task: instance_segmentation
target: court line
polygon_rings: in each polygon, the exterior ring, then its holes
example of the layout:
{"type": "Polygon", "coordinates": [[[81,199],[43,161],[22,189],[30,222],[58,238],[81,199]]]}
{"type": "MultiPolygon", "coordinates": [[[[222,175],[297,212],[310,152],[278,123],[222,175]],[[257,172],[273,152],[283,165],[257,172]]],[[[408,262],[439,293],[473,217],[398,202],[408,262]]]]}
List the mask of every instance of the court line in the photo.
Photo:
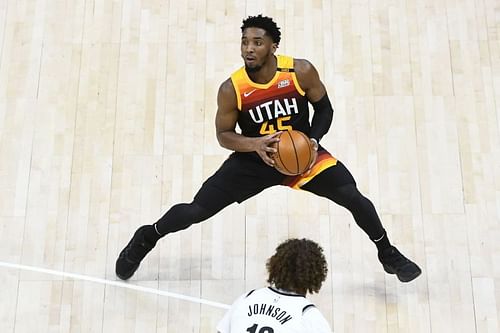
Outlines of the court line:
{"type": "Polygon", "coordinates": [[[80,280],[129,289],[174,298],[191,302],[203,304],[219,308],[230,309],[229,305],[217,302],[170,292],[157,289],[144,287],[118,281],[109,280],[78,274],[30,266],[5,262],[0,261],[0,266],[8,268],[17,269],[41,273],[64,277],[70,278],[76,280],[80,280]]]}

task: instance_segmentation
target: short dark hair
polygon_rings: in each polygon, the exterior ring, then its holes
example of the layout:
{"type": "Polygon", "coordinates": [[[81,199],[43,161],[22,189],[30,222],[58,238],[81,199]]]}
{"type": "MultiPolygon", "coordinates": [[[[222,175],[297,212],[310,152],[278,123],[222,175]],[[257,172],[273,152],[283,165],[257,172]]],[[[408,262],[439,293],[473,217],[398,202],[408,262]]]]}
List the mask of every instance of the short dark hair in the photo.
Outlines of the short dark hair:
{"type": "Polygon", "coordinates": [[[242,34],[245,29],[251,27],[255,27],[260,28],[266,31],[266,33],[270,36],[274,43],[279,44],[281,38],[281,34],[280,29],[271,17],[263,16],[260,14],[256,16],[250,16],[243,20],[243,24],[241,27],[242,34]]]}
{"type": "Polygon", "coordinates": [[[269,273],[268,282],[277,288],[297,292],[304,292],[315,293],[319,292],[322,284],[326,278],[328,270],[326,260],[323,254],[323,250],[318,244],[311,240],[305,239],[289,239],[278,245],[274,255],[268,259],[266,266],[269,273]]]}

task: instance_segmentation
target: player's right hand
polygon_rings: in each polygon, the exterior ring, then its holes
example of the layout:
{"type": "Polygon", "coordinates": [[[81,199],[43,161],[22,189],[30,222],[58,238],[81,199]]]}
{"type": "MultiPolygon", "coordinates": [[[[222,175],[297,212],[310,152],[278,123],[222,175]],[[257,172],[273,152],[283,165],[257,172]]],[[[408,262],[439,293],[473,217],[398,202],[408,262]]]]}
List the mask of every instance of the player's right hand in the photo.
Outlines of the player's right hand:
{"type": "Polygon", "coordinates": [[[270,155],[277,152],[276,148],[273,147],[273,144],[278,142],[279,140],[278,136],[283,132],[280,131],[275,133],[260,137],[255,138],[255,150],[257,153],[266,164],[274,168],[274,161],[270,155]]]}

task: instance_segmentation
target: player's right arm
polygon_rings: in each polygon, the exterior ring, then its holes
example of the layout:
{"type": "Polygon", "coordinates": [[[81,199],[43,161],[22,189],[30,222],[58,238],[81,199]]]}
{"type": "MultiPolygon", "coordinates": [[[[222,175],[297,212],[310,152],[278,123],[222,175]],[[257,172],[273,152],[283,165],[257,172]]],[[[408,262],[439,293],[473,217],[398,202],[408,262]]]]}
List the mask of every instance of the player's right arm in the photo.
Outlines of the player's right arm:
{"type": "Polygon", "coordinates": [[[219,89],[217,99],[218,108],[215,121],[216,133],[219,144],[223,147],[234,151],[243,152],[256,152],[266,164],[273,166],[274,162],[268,154],[277,151],[269,145],[278,141],[277,136],[279,132],[260,137],[247,137],[235,132],[236,125],[238,118],[238,113],[236,93],[230,78],[222,83],[219,89]]]}

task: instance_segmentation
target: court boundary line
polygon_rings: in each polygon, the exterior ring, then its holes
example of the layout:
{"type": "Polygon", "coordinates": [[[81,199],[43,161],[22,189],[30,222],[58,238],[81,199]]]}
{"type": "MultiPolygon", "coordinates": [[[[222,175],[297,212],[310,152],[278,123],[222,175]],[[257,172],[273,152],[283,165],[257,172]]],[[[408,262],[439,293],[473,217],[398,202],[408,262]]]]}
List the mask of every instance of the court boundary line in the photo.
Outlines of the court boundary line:
{"type": "Polygon", "coordinates": [[[134,290],[146,293],[154,294],[182,300],[190,302],[202,304],[224,309],[228,309],[231,307],[226,304],[199,298],[152,288],[144,287],[124,282],[110,280],[79,274],[31,266],[0,261],[0,267],[29,271],[63,277],[75,280],[79,280],[97,283],[117,287],[134,290]]]}

